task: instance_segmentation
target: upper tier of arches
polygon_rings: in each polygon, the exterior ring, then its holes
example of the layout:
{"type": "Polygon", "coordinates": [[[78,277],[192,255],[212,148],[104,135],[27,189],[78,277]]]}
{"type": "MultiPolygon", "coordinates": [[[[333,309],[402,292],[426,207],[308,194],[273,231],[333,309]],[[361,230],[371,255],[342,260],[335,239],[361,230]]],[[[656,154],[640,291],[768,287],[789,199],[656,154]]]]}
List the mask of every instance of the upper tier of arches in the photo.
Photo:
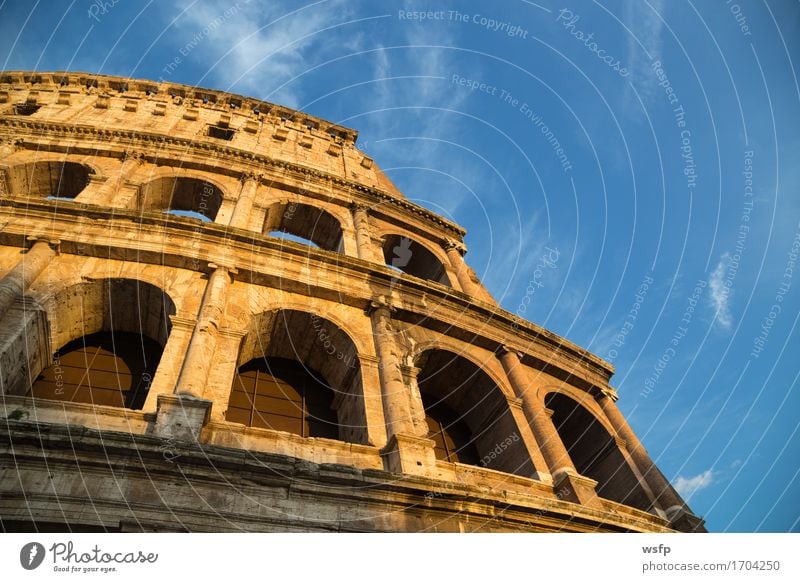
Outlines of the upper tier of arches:
{"type": "Polygon", "coordinates": [[[263,235],[285,238],[310,245],[324,251],[351,255],[382,263],[394,270],[450,287],[455,286],[455,278],[439,240],[426,240],[420,235],[395,230],[388,224],[373,224],[367,237],[374,250],[369,256],[362,256],[355,243],[358,227],[346,200],[324,200],[301,194],[291,196],[275,184],[257,186],[248,219],[233,222],[241,196],[242,183],[224,175],[217,176],[207,171],[132,163],[127,157],[114,168],[114,161],[82,156],[55,156],[47,153],[41,161],[15,163],[16,155],[6,159],[4,170],[7,194],[17,197],[51,198],[149,213],[155,212],[256,231],[263,235]]]}

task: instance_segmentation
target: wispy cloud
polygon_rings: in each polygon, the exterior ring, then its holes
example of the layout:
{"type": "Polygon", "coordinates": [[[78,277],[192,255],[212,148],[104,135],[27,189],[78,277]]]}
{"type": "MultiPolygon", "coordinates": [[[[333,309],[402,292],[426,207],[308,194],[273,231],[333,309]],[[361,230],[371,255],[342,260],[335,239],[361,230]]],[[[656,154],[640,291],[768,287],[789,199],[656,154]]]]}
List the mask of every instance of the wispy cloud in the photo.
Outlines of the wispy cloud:
{"type": "MultiPolygon", "coordinates": [[[[627,0],[624,9],[624,22],[629,31],[626,61],[631,72],[631,81],[645,102],[652,102],[658,94],[658,80],[651,70],[651,66],[654,61],[660,61],[662,57],[663,35],[664,24],[663,19],[666,7],[666,0],[627,0]]],[[[626,99],[638,109],[638,103],[630,90],[626,95],[626,99]]]]}
{"type": "Polygon", "coordinates": [[[184,13],[176,22],[176,42],[189,59],[207,64],[208,68],[197,82],[208,85],[220,85],[225,88],[279,102],[289,106],[298,106],[302,99],[301,85],[297,83],[284,84],[323,60],[328,53],[324,46],[342,46],[331,37],[341,38],[342,43],[352,42],[354,36],[347,37],[346,24],[340,31],[333,27],[348,21],[347,4],[342,0],[331,0],[300,9],[288,3],[278,2],[265,4],[241,0],[232,6],[226,6],[210,0],[185,1],[177,7],[184,13]]]}
{"type": "Polygon", "coordinates": [[[486,175],[484,165],[462,147],[462,139],[452,130],[459,125],[449,122],[470,96],[470,92],[454,86],[450,79],[456,66],[457,53],[445,47],[458,46],[449,30],[437,29],[434,47],[431,35],[418,27],[407,26],[400,29],[398,38],[389,46],[377,41],[370,53],[372,80],[369,91],[359,95],[369,115],[359,118],[359,130],[368,141],[373,135],[378,155],[381,148],[391,148],[397,164],[397,174],[390,168],[385,168],[392,178],[400,178],[407,197],[452,218],[469,195],[469,190],[478,191],[486,175]],[[437,190],[430,187],[432,172],[436,174],[446,188],[437,190]]]}
{"type": "Polygon", "coordinates": [[[714,482],[715,474],[712,469],[709,469],[693,477],[687,477],[679,476],[674,483],[674,487],[683,498],[688,501],[694,494],[701,490],[708,488],[714,482]]]}
{"type": "Polygon", "coordinates": [[[733,320],[730,308],[730,289],[725,283],[725,275],[730,259],[730,254],[726,252],[721,258],[714,270],[710,275],[708,284],[709,288],[709,299],[715,311],[716,322],[721,326],[727,329],[731,327],[733,320]]]}

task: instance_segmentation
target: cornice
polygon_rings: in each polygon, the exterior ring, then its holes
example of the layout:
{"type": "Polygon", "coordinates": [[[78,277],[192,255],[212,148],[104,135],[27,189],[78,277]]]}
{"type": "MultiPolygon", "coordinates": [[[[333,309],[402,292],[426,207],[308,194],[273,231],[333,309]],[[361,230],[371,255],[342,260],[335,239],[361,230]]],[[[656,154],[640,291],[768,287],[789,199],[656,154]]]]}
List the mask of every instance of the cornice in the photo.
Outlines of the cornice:
{"type": "MultiPolygon", "coordinates": [[[[41,136],[66,138],[71,137],[90,136],[95,139],[108,141],[117,140],[123,146],[140,146],[144,144],[159,146],[169,145],[196,152],[207,159],[207,152],[212,152],[225,161],[230,161],[260,164],[309,176],[331,183],[358,193],[368,199],[362,202],[367,206],[376,206],[386,203],[402,210],[419,216],[461,237],[467,232],[461,227],[412,202],[398,198],[382,190],[306,166],[262,154],[205,141],[130,129],[96,127],[92,125],[66,123],[15,117],[1,117],[0,126],[40,132],[41,136]]],[[[25,147],[25,138],[15,131],[12,135],[19,140],[19,147],[25,147]]],[[[103,153],[94,148],[89,148],[97,154],[103,153]]],[[[31,144],[36,146],[36,150],[42,144],[31,144]]],[[[159,158],[160,163],[164,163],[164,158],[159,158]]],[[[144,154],[144,158],[155,157],[144,154]]]]}
{"type": "Polygon", "coordinates": [[[358,132],[354,129],[284,106],[259,99],[225,91],[188,85],[175,82],[132,78],[76,71],[31,71],[17,70],[0,72],[0,86],[7,90],[9,86],[17,89],[41,92],[78,93],[108,95],[112,92],[126,99],[139,99],[146,95],[151,95],[159,101],[171,101],[214,110],[242,111],[249,108],[258,111],[258,114],[269,114],[280,118],[284,117],[297,121],[313,123],[326,131],[334,132],[354,142],[358,139],[358,132]]]}

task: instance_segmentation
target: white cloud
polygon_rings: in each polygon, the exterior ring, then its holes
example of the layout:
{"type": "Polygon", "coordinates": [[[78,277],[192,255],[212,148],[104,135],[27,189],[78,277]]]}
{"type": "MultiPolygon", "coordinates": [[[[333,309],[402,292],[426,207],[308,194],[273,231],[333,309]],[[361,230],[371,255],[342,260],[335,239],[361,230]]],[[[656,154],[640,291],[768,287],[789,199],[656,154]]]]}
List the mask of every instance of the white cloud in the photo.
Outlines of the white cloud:
{"type": "Polygon", "coordinates": [[[730,309],[730,287],[726,285],[725,275],[727,270],[730,259],[730,254],[726,252],[720,259],[716,267],[710,276],[708,284],[709,288],[709,296],[712,306],[715,310],[716,322],[726,329],[731,327],[733,321],[730,309]]]}
{"type": "Polygon", "coordinates": [[[674,487],[683,498],[688,501],[694,494],[701,490],[709,487],[714,482],[715,474],[712,469],[709,469],[693,477],[685,477],[679,476],[674,483],[674,487]]]}
{"type": "MultiPolygon", "coordinates": [[[[358,118],[359,131],[368,142],[372,138],[378,157],[382,148],[392,149],[398,172],[394,175],[391,168],[384,167],[392,179],[401,180],[404,192],[408,198],[452,219],[461,205],[469,199],[468,190],[480,191],[487,174],[485,165],[461,147],[460,137],[452,122],[463,104],[471,96],[471,92],[450,82],[454,71],[460,71],[455,64],[456,53],[443,47],[457,44],[449,30],[438,30],[435,37],[415,26],[404,26],[399,29],[401,40],[388,49],[380,40],[374,40],[374,50],[369,53],[372,81],[361,95],[363,108],[370,113],[358,118]],[[431,172],[439,178],[449,176],[448,186],[440,190],[430,189],[431,172]],[[433,37],[437,46],[430,46],[433,37]]],[[[473,67],[470,72],[480,78],[480,71],[473,67]]],[[[346,124],[350,121],[346,118],[342,122],[346,124]]]]}
{"type": "MultiPolygon", "coordinates": [[[[625,4],[623,22],[628,29],[626,63],[628,68],[631,72],[630,80],[645,103],[652,102],[659,95],[658,79],[652,70],[652,63],[661,60],[663,42],[662,38],[664,26],[663,18],[666,8],[665,0],[651,0],[647,3],[640,0],[628,0],[625,4]]],[[[640,107],[632,92],[626,91],[627,105],[637,111],[640,107]]]]}
{"type": "Polygon", "coordinates": [[[188,0],[180,9],[186,9],[176,23],[177,42],[189,58],[207,64],[209,69],[200,84],[211,85],[221,84],[224,89],[252,95],[293,107],[299,106],[302,97],[298,82],[283,85],[323,60],[327,47],[341,46],[338,39],[351,44],[355,35],[347,36],[348,27],[324,31],[348,20],[347,5],[341,0],[332,0],[300,10],[290,4],[279,2],[270,3],[238,2],[232,7],[209,0],[197,0],[189,4],[188,0]]]}

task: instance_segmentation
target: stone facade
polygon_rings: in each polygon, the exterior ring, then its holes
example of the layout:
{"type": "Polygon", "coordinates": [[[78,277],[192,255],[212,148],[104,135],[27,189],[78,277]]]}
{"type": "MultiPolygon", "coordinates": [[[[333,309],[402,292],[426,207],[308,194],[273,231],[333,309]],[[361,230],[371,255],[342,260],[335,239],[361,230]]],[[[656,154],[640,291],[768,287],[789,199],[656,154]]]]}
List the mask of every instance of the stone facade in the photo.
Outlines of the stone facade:
{"type": "MultiPolygon", "coordinates": [[[[611,365],[561,337],[502,310],[464,261],[463,228],[406,200],[372,160],[356,147],[357,132],[289,109],[241,96],[184,86],[86,74],[0,73],[0,419],[0,517],[6,530],[97,531],[702,531],[702,526],[648,456],[615,405],[611,365]],[[68,346],[99,333],[136,334],[161,352],[157,367],[136,379],[143,391],[140,405],[108,405],[71,399],[58,390],[68,346]],[[295,363],[326,385],[336,433],[325,437],[243,421],[238,387],[250,362],[295,363]],[[45,376],[55,379],[54,398],[35,395],[45,376]]],[[[250,419],[262,412],[253,395],[250,419]]]]}

